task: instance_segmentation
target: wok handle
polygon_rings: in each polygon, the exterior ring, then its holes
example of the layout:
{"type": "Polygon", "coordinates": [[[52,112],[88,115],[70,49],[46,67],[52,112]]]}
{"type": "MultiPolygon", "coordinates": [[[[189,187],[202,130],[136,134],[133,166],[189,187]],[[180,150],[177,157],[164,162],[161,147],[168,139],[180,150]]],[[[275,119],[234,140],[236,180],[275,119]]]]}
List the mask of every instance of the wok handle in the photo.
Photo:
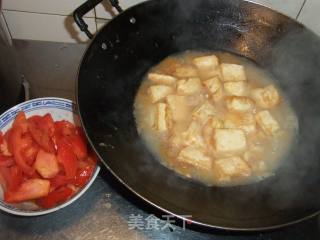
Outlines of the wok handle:
{"type": "MultiPolygon", "coordinates": [[[[76,9],[73,13],[73,17],[76,23],[80,29],[82,31],[87,35],[89,39],[92,39],[93,38],[93,34],[88,30],[88,26],[83,19],[83,16],[90,11],[96,6],[104,0],[88,0],[85,2],[76,9]]],[[[119,1],[117,0],[109,0],[110,4],[120,13],[123,11],[119,4],[119,1]]]]}

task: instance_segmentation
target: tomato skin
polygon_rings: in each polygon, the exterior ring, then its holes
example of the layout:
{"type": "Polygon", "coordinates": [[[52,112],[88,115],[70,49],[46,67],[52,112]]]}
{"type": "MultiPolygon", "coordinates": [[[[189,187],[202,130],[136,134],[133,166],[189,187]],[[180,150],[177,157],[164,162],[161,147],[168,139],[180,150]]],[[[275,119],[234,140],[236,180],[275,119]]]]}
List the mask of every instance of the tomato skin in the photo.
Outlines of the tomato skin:
{"type": "Polygon", "coordinates": [[[38,173],[44,178],[52,178],[57,175],[59,171],[59,167],[57,159],[55,154],[50,153],[43,151],[45,150],[40,149],[38,152],[34,166],[38,173]]]}
{"type": "Polygon", "coordinates": [[[66,140],[66,139],[63,138],[59,140],[57,146],[57,156],[58,162],[62,164],[64,168],[66,175],[66,176],[68,179],[72,179],[75,177],[77,169],[77,158],[73,151],[71,146],[70,145],[66,140]]]}
{"type": "Polygon", "coordinates": [[[67,185],[69,183],[69,179],[64,175],[59,174],[57,175],[53,178],[49,179],[50,180],[51,188],[55,189],[62,186],[67,185]]]}
{"type": "Polygon", "coordinates": [[[4,201],[8,202],[9,203],[15,203],[24,201],[31,200],[46,196],[48,195],[50,188],[50,183],[48,180],[38,179],[29,179],[25,181],[16,189],[18,190],[14,191],[9,190],[5,192],[4,197],[4,201]]]}
{"type": "Polygon", "coordinates": [[[73,152],[74,152],[78,159],[81,159],[79,160],[86,158],[88,153],[86,141],[85,143],[79,135],[70,135],[72,136],[67,136],[65,137],[72,147],[73,152]]]}
{"type": "Polygon", "coordinates": [[[64,202],[70,198],[73,195],[74,191],[68,187],[61,187],[49,193],[48,195],[37,200],[37,204],[44,208],[51,208],[59,204],[64,202]]]}
{"type": "Polygon", "coordinates": [[[50,133],[51,135],[51,131],[49,128],[44,122],[41,116],[33,116],[28,119],[28,129],[32,137],[38,145],[48,152],[53,153],[55,153],[55,146],[53,141],[51,138],[50,133]]]}
{"type": "Polygon", "coordinates": [[[94,170],[94,167],[89,165],[86,166],[78,170],[76,175],[75,177],[70,183],[74,184],[75,186],[82,187],[86,185],[91,178],[93,174],[94,170]]]}
{"type": "Polygon", "coordinates": [[[56,121],[54,124],[56,134],[60,137],[63,136],[67,136],[74,135],[76,134],[76,130],[75,126],[71,122],[64,120],[60,121],[56,121]]]}

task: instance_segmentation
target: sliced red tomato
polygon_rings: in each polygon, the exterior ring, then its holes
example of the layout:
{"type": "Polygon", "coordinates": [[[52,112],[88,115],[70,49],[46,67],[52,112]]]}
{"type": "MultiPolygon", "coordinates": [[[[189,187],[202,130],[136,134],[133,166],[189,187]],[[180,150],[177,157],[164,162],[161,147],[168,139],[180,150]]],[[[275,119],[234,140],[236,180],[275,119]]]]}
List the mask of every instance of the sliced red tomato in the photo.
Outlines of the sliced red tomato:
{"type": "Polygon", "coordinates": [[[33,138],[39,146],[40,146],[45,150],[48,152],[53,153],[55,153],[55,147],[54,143],[51,138],[50,134],[49,126],[47,126],[48,128],[46,129],[43,125],[42,117],[38,116],[33,116],[28,119],[28,127],[29,131],[33,138]]]}
{"type": "Polygon", "coordinates": [[[87,146],[86,142],[82,140],[82,138],[78,135],[70,135],[65,137],[72,147],[73,152],[74,152],[78,159],[84,159],[86,158],[88,153],[87,146]]]}
{"type": "Polygon", "coordinates": [[[31,166],[31,164],[32,166],[35,160],[39,150],[39,146],[36,144],[34,143],[32,144],[26,148],[22,150],[22,154],[25,159],[26,163],[31,166]]]}
{"type": "Polygon", "coordinates": [[[41,121],[40,122],[40,128],[44,130],[49,133],[50,136],[52,137],[54,134],[55,129],[54,125],[54,121],[51,115],[51,114],[48,113],[43,116],[41,121]]]}
{"type": "Polygon", "coordinates": [[[3,177],[5,184],[5,189],[9,191],[14,191],[20,186],[23,181],[23,176],[22,172],[19,167],[15,166],[11,166],[13,167],[0,167],[0,172],[2,177],[3,177]]]}
{"type": "Polygon", "coordinates": [[[0,131],[0,144],[2,144],[4,140],[4,137],[2,131],[0,131]]]}
{"type": "Polygon", "coordinates": [[[34,169],[26,163],[25,159],[22,154],[22,150],[28,146],[28,141],[29,143],[30,139],[23,138],[22,128],[18,127],[14,128],[13,128],[10,134],[11,142],[13,150],[14,160],[15,158],[16,163],[21,169],[22,171],[28,175],[32,175],[34,171],[34,169]]]}
{"type": "Polygon", "coordinates": [[[5,151],[11,154],[12,156],[13,150],[12,145],[10,141],[11,141],[11,134],[12,128],[10,128],[4,135],[4,142],[1,146],[2,154],[4,150],[5,151]]]}
{"type": "Polygon", "coordinates": [[[52,189],[56,189],[57,188],[68,184],[69,182],[68,178],[64,175],[59,174],[57,175],[53,178],[50,179],[51,187],[52,189]]]}
{"type": "Polygon", "coordinates": [[[42,207],[45,208],[51,208],[66,201],[71,197],[74,192],[73,190],[68,187],[61,187],[49,193],[48,195],[37,200],[37,204],[42,207]]]}
{"type": "Polygon", "coordinates": [[[67,136],[74,135],[76,134],[76,130],[75,126],[71,122],[64,120],[60,121],[56,121],[54,125],[55,125],[55,130],[57,135],[63,136],[67,136]]]}
{"type": "Polygon", "coordinates": [[[20,185],[16,191],[6,191],[4,195],[4,200],[9,203],[21,202],[24,201],[31,200],[43,197],[48,195],[49,194],[50,186],[50,181],[42,179],[30,179],[25,181],[20,185]]]}
{"type": "Polygon", "coordinates": [[[57,146],[57,154],[58,162],[59,162],[63,165],[64,169],[65,172],[68,179],[72,179],[75,177],[77,169],[77,158],[73,151],[72,147],[71,146],[66,140],[66,139],[63,138],[59,140],[57,146]]]}
{"type": "Polygon", "coordinates": [[[90,165],[88,165],[84,167],[79,169],[75,177],[71,182],[73,184],[77,186],[82,187],[86,185],[91,178],[93,174],[94,170],[94,167],[90,165]]]}
{"type": "Polygon", "coordinates": [[[0,154],[0,166],[3,167],[10,167],[14,165],[15,163],[14,159],[11,157],[5,156],[0,154]]]}
{"type": "Polygon", "coordinates": [[[59,167],[57,159],[55,154],[50,153],[43,151],[45,150],[40,149],[38,152],[34,166],[38,173],[44,178],[51,178],[55,177],[58,173],[59,171],[59,167]]]}
{"type": "Polygon", "coordinates": [[[12,126],[13,128],[20,127],[22,128],[23,133],[27,132],[28,128],[28,124],[26,116],[24,112],[22,111],[18,113],[14,121],[12,126]]]}

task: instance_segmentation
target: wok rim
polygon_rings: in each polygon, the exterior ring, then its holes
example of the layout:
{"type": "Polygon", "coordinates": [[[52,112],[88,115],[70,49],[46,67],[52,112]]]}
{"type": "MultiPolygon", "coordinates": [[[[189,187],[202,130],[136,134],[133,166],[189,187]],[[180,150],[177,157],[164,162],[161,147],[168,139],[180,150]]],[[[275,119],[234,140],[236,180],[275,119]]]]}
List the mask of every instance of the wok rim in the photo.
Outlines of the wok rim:
{"type": "MultiPolygon", "coordinates": [[[[82,65],[87,56],[88,51],[91,47],[98,35],[105,29],[107,25],[111,24],[114,20],[122,16],[126,12],[132,9],[148,3],[156,0],[146,0],[130,7],[115,16],[109,21],[99,30],[95,33],[92,39],[88,42],[86,47],[82,55],[77,71],[75,84],[76,94],[75,101],[78,108],[80,122],[84,130],[84,132],[88,141],[95,152],[104,166],[112,175],[120,183],[128,190],[141,200],[155,208],[179,219],[183,221],[187,221],[198,226],[214,230],[227,231],[245,233],[267,231],[276,230],[294,225],[295,224],[300,223],[313,218],[320,215],[320,209],[311,214],[304,217],[281,224],[263,227],[236,227],[220,226],[195,220],[192,218],[189,219],[187,218],[172,212],[166,208],[158,205],[139,193],[131,187],[121,178],[117,175],[103,159],[97,150],[87,131],[85,127],[84,120],[82,116],[81,109],[79,102],[79,78],[82,65]]],[[[253,2],[253,0],[236,0],[239,2],[244,2],[264,8],[265,8],[292,21],[296,24],[308,29],[310,31],[315,34],[314,32],[301,23],[289,16],[261,3],[253,2]]],[[[127,198],[122,194],[118,194],[125,198],[127,198]]]]}

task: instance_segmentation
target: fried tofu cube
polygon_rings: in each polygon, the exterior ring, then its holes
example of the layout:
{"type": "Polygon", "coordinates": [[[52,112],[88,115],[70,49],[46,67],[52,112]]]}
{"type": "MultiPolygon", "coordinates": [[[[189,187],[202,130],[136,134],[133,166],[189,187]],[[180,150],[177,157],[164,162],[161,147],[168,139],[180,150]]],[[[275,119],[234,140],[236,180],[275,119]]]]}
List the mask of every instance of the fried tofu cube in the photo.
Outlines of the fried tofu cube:
{"type": "Polygon", "coordinates": [[[156,121],[156,130],[160,132],[163,132],[168,130],[170,126],[169,119],[170,121],[170,118],[168,114],[167,105],[166,103],[158,103],[156,106],[157,110],[156,121]]]}
{"type": "Polygon", "coordinates": [[[173,74],[176,77],[181,78],[185,78],[196,77],[197,75],[197,71],[194,67],[190,66],[182,66],[177,68],[176,68],[173,74]]]}
{"type": "Polygon", "coordinates": [[[227,97],[226,102],[226,106],[229,111],[233,112],[237,112],[239,113],[244,112],[248,112],[253,110],[254,108],[254,101],[251,99],[247,97],[237,96],[233,96],[231,97],[227,97]]]}
{"type": "Polygon", "coordinates": [[[273,85],[269,85],[268,87],[262,88],[253,89],[251,93],[252,97],[256,102],[259,107],[269,109],[279,104],[280,102],[280,96],[278,91],[273,85]]]}
{"type": "Polygon", "coordinates": [[[174,89],[170,87],[165,85],[152,85],[154,86],[150,86],[148,90],[148,93],[151,99],[152,104],[153,103],[157,102],[162,99],[169,95],[169,94],[173,93],[174,89]]]}
{"type": "Polygon", "coordinates": [[[198,57],[193,59],[193,64],[199,69],[207,69],[209,68],[214,69],[219,66],[219,59],[214,55],[209,55],[211,56],[206,56],[198,57]]]}
{"type": "Polygon", "coordinates": [[[212,94],[216,93],[221,87],[221,84],[220,79],[217,75],[216,77],[211,78],[204,81],[203,82],[203,83],[209,92],[212,94]]]}
{"type": "Polygon", "coordinates": [[[184,144],[190,146],[196,146],[204,148],[205,147],[205,143],[203,138],[201,134],[202,132],[202,125],[198,122],[193,120],[187,130],[182,133],[182,136],[184,140],[184,144]]]}
{"type": "Polygon", "coordinates": [[[183,95],[190,95],[198,93],[202,90],[202,87],[201,82],[199,78],[188,78],[190,79],[183,80],[179,80],[177,83],[177,93],[183,95]]]}
{"type": "Polygon", "coordinates": [[[261,111],[255,115],[256,120],[259,126],[263,131],[266,135],[273,136],[280,130],[280,128],[279,124],[276,119],[272,116],[268,110],[265,110],[261,111]]]}
{"type": "Polygon", "coordinates": [[[157,84],[161,84],[170,85],[176,84],[175,83],[177,79],[174,77],[169,75],[156,73],[149,73],[148,75],[148,79],[149,79],[153,82],[157,84]]]}
{"type": "Polygon", "coordinates": [[[244,130],[247,134],[256,132],[256,123],[254,115],[250,113],[248,113],[238,114],[230,113],[226,115],[224,122],[224,127],[227,128],[231,128],[231,129],[235,128],[244,130]]]}
{"type": "Polygon", "coordinates": [[[213,170],[216,175],[217,178],[221,181],[227,181],[233,179],[231,178],[247,177],[251,175],[251,169],[249,165],[241,158],[237,156],[232,156],[234,157],[223,158],[213,161],[212,166],[213,170]]]}
{"type": "Polygon", "coordinates": [[[237,81],[239,82],[225,82],[224,85],[224,89],[226,93],[231,95],[238,96],[244,96],[246,92],[246,82],[242,81],[237,81]]]}
{"type": "Polygon", "coordinates": [[[216,93],[212,94],[212,98],[214,102],[218,102],[223,99],[224,95],[224,91],[223,91],[222,87],[218,89],[216,93]]]}
{"type": "Polygon", "coordinates": [[[168,105],[168,107],[172,115],[173,122],[174,121],[178,122],[181,121],[185,121],[185,120],[188,116],[190,113],[190,108],[187,104],[188,102],[186,96],[174,95],[170,95],[166,97],[166,101],[168,105]]]}
{"type": "Polygon", "coordinates": [[[182,162],[196,167],[196,168],[203,169],[210,169],[212,165],[212,162],[210,157],[205,154],[202,150],[202,149],[196,147],[190,146],[187,147],[181,150],[181,151],[179,154],[177,159],[182,162]]]}
{"type": "Polygon", "coordinates": [[[219,119],[218,117],[212,116],[212,118],[211,116],[205,125],[204,124],[203,131],[203,137],[205,141],[207,147],[210,147],[212,144],[212,134],[214,130],[214,129],[219,128],[224,128],[224,124],[223,120],[219,119]]]}
{"type": "Polygon", "coordinates": [[[219,154],[238,152],[242,152],[246,150],[247,143],[246,142],[246,137],[244,131],[240,129],[215,129],[213,135],[214,144],[216,152],[219,154]]]}
{"type": "Polygon", "coordinates": [[[192,116],[193,118],[198,120],[200,122],[204,124],[207,122],[210,117],[215,115],[216,111],[215,107],[208,101],[205,101],[204,103],[193,111],[192,116]]]}
{"type": "Polygon", "coordinates": [[[234,81],[245,81],[247,80],[244,68],[242,65],[232,64],[222,63],[221,65],[221,69],[224,83],[225,82],[234,81]]]}

